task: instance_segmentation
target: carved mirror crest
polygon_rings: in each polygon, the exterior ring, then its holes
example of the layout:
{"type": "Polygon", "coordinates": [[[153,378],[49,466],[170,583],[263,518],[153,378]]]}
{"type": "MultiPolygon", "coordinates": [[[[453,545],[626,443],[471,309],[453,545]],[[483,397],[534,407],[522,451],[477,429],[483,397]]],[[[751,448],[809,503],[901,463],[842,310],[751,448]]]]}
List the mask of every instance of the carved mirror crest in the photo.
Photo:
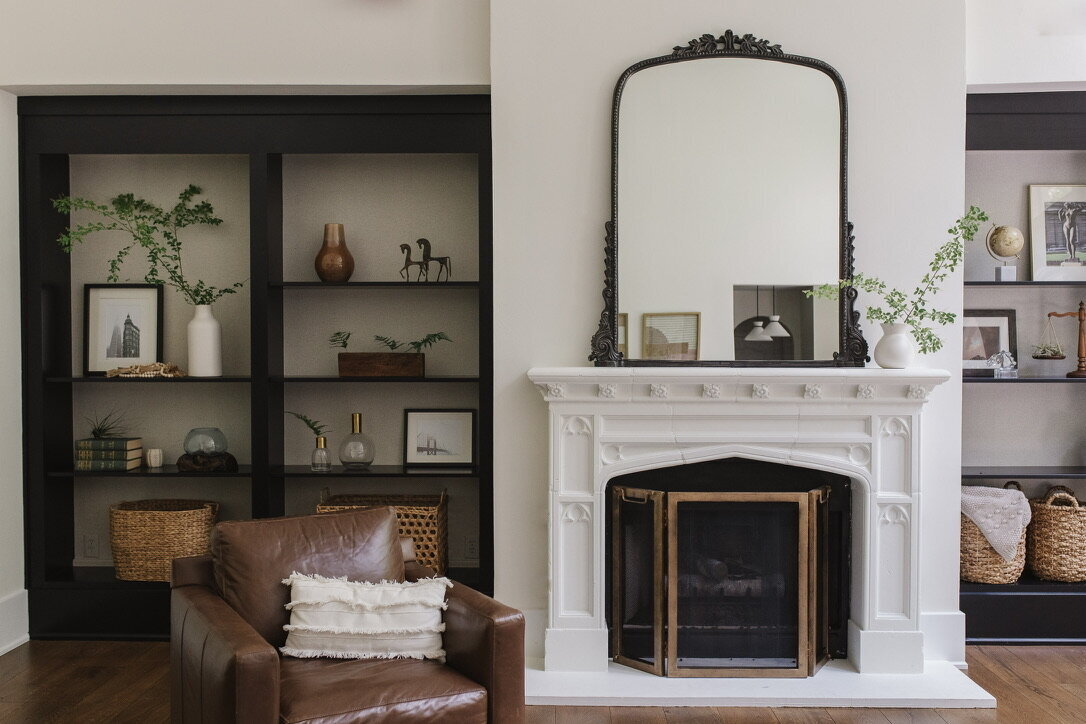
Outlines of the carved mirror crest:
{"type": "Polygon", "coordinates": [[[606,225],[604,307],[589,357],[599,366],[642,365],[763,366],[863,366],[868,346],[860,331],[855,289],[845,289],[839,301],[809,299],[802,290],[853,274],[853,238],[847,216],[847,121],[845,88],[838,72],[820,60],[785,54],[777,44],[728,30],[721,36],[703,35],[665,56],[643,60],[626,69],[615,86],[612,120],[612,218],[606,225]]]}

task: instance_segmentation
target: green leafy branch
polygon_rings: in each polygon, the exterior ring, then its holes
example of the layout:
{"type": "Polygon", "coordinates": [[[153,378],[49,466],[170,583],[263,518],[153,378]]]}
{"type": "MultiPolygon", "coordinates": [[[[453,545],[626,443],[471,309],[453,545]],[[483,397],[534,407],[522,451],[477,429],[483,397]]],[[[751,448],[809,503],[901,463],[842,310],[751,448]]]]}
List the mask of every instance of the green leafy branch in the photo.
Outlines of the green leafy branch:
{"type": "Polygon", "coordinates": [[[64,251],[70,253],[75,246],[97,232],[117,230],[126,232],[132,240],[120,248],[108,263],[108,282],[119,283],[121,268],[133,249],[138,246],[144,251],[150,268],[143,278],[147,283],[173,286],[193,305],[212,304],[226,294],[234,294],[245,282],[238,282],[228,287],[217,288],[201,280],[190,282],[185,277],[182,260],[182,245],[178,230],[194,225],[219,226],[223,220],[215,216],[213,206],[206,200],[193,203],[193,198],[203,192],[200,188],[191,184],[178,195],[178,203],[168,211],[129,192],[113,198],[108,205],[81,198],[66,196],[52,200],[53,207],[61,213],[70,214],[74,211],[87,211],[97,214],[105,219],[69,228],[56,239],[64,251]]]}
{"type": "Polygon", "coordinates": [[[421,339],[406,343],[400,342],[390,337],[375,335],[374,339],[387,347],[393,352],[405,346],[413,350],[414,353],[419,353],[435,344],[439,341],[454,341],[443,332],[435,332],[427,335],[421,339]]]}
{"type": "Polygon", "coordinates": [[[285,413],[293,416],[308,426],[315,436],[320,437],[324,435],[326,431],[331,430],[326,425],[303,414],[291,411],[285,411],[285,413]]]}
{"type": "Polygon", "coordinates": [[[803,293],[810,297],[838,300],[842,289],[853,288],[882,298],[884,306],[867,306],[866,315],[869,320],[884,323],[903,323],[908,325],[921,353],[937,352],[944,344],[927,322],[944,325],[953,323],[957,316],[951,312],[941,311],[931,306],[928,299],[938,293],[940,286],[960,264],[964,257],[964,242],[974,240],[981,223],[988,220],[988,215],[975,205],[971,207],[947,232],[952,238],[937,249],[927,272],[909,295],[899,289],[890,287],[878,277],[857,273],[834,284],[819,285],[803,293]]]}
{"type": "Polygon", "coordinates": [[[348,331],[336,331],[329,337],[329,346],[333,348],[340,348],[347,349],[350,337],[352,333],[348,331]]]}

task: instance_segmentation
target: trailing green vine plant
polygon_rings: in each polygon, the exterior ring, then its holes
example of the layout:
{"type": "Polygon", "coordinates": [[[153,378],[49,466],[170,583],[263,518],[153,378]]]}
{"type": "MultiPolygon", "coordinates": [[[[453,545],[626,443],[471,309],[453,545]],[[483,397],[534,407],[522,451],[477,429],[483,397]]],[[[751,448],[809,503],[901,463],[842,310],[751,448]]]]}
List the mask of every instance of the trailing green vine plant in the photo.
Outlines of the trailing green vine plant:
{"type": "Polygon", "coordinates": [[[903,323],[908,325],[921,353],[932,353],[942,348],[943,342],[927,322],[943,325],[954,323],[957,314],[936,309],[928,302],[939,290],[940,286],[964,259],[964,242],[973,240],[981,224],[989,219],[988,215],[975,205],[971,207],[947,232],[952,238],[937,249],[927,272],[910,294],[890,286],[876,276],[857,273],[836,283],[817,286],[810,290],[804,290],[805,296],[837,300],[842,289],[851,287],[882,298],[884,306],[867,306],[866,315],[869,320],[884,323],[903,323]]]}
{"type": "Polygon", "coordinates": [[[113,198],[108,205],[83,198],[64,196],[53,200],[52,204],[57,211],[68,214],[74,211],[90,211],[105,219],[68,228],[56,241],[69,254],[75,245],[83,242],[92,234],[102,231],[121,230],[130,235],[133,240],[121,248],[108,263],[108,282],[120,282],[120,270],[132,250],[138,245],[146,255],[150,267],[143,279],[148,283],[173,286],[191,305],[209,305],[228,294],[234,294],[244,281],[220,289],[201,280],[191,281],[185,277],[182,260],[182,245],[178,230],[195,225],[219,226],[223,220],[215,216],[213,206],[205,200],[194,203],[194,198],[203,192],[199,186],[190,185],[178,195],[178,203],[168,211],[129,192],[113,198]]]}

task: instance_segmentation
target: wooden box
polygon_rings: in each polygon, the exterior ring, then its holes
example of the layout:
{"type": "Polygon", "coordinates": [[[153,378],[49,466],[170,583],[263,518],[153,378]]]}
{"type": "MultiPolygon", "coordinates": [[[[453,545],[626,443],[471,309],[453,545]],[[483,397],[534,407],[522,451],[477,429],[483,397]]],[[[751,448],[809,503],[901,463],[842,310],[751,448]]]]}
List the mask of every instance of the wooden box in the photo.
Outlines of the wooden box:
{"type": "Polygon", "coordinates": [[[357,353],[343,352],[338,354],[338,369],[340,377],[423,377],[425,373],[425,353],[357,353]]]}

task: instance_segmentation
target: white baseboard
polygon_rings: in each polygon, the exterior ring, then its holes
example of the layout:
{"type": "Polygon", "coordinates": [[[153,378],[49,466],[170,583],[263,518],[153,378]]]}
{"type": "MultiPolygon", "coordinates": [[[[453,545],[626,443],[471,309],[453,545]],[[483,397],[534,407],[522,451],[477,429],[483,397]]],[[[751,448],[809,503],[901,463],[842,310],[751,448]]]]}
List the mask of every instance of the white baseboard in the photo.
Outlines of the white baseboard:
{"type": "Polygon", "coordinates": [[[945,611],[943,612],[923,612],[920,616],[920,628],[924,635],[924,659],[929,660],[939,660],[949,662],[960,669],[965,669],[965,615],[960,611],[945,611]]]}
{"type": "Polygon", "coordinates": [[[26,590],[19,590],[0,599],[0,656],[16,648],[29,640],[28,594],[26,590]]]}

